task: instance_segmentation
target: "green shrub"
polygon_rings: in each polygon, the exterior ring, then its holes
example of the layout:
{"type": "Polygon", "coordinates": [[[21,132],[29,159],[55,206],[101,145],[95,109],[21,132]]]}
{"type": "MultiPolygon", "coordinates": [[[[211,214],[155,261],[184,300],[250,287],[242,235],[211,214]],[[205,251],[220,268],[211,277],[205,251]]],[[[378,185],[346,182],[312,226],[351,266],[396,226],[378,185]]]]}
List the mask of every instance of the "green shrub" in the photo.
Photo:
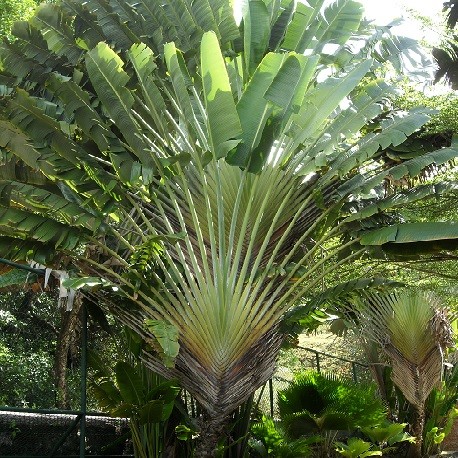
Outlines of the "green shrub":
{"type": "Polygon", "coordinates": [[[365,427],[378,424],[386,418],[386,408],[376,392],[375,384],[356,384],[352,381],[342,380],[331,374],[322,374],[315,371],[306,371],[296,375],[293,381],[288,388],[279,392],[278,403],[281,418],[287,434],[293,438],[298,438],[306,434],[315,433],[320,433],[331,430],[344,430],[351,431],[361,427],[365,427]]]}

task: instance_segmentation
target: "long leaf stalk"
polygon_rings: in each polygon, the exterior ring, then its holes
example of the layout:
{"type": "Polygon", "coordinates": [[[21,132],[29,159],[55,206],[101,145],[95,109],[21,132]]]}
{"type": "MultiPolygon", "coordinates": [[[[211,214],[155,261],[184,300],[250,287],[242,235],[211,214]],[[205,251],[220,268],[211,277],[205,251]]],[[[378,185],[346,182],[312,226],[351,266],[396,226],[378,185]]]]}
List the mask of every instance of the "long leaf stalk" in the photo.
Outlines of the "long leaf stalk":
{"type": "MultiPolygon", "coordinates": [[[[308,291],[312,290],[321,280],[321,275],[313,276],[315,272],[328,261],[337,255],[339,251],[344,250],[350,246],[352,241],[326,257],[315,263],[313,267],[305,272],[302,276],[298,278],[286,292],[283,292],[291,277],[283,280],[268,300],[264,301],[266,294],[263,292],[252,307],[250,314],[247,319],[255,325],[259,325],[258,321],[272,319],[279,319],[284,312],[284,308],[293,304],[308,291]],[[260,313],[257,309],[261,306],[265,313],[260,313]]],[[[333,264],[323,272],[324,278],[341,265],[361,255],[361,250],[333,264]]]]}
{"type": "Polygon", "coordinates": [[[322,278],[326,278],[326,276],[334,272],[339,267],[349,263],[353,260],[357,260],[363,255],[365,251],[364,249],[360,249],[355,251],[350,255],[336,262],[332,265],[327,268],[323,273],[323,277],[320,276],[314,280],[310,281],[310,283],[301,287],[296,289],[295,293],[290,299],[291,303],[295,303],[299,299],[305,295],[308,291],[313,290],[314,287],[322,281],[322,278]]]}
{"type": "MultiPolygon", "coordinates": [[[[114,259],[122,266],[126,267],[128,266],[128,262],[121,256],[120,256],[118,252],[109,248],[106,243],[104,243],[100,239],[93,237],[88,237],[87,239],[89,243],[99,247],[102,253],[104,253],[108,254],[114,259]]],[[[100,264],[96,263],[92,258],[90,261],[99,266],[100,264]]]]}

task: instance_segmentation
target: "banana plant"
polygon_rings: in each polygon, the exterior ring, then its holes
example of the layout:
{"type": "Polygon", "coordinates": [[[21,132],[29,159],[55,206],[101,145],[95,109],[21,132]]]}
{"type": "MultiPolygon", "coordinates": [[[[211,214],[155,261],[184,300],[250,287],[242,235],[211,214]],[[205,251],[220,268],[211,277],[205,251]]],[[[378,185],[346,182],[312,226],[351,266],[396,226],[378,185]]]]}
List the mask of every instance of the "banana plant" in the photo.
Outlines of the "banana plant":
{"type": "Polygon", "coordinates": [[[172,413],[174,406],[175,399],[181,389],[172,381],[165,381],[150,371],[138,364],[133,364],[123,361],[118,361],[115,365],[113,371],[106,367],[98,356],[91,352],[89,361],[95,371],[95,375],[90,384],[90,388],[101,408],[108,411],[111,416],[129,418],[129,424],[132,436],[135,456],[141,458],[161,457],[165,453],[166,443],[164,431],[166,423],[172,413]]]}
{"type": "MultiPolygon", "coordinates": [[[[383,148],[398,146],[429,119],[425,110],[389,114],[376,132],[361,135],[363,126],[389,109],[388,99],[395,89],[374,76],[381,60],[360,3],[350,0],[297,2],[252,0],[244,4],[241,23],[235,21],[230,1],[142,0],[134,3],[115,0],[64,0],[58,4],[42,5],[28,22],[18,22],[13,29],[16,41],[3,43],[0,50],[0,145],[5,161],[16,161],[46,177],[44,185],[6,178],[0,181],[0,254],[13,260],[30,260],[74,272],[68,286],[85,290],[145,341],[144,361],[150,368],[168,378],[174,378],[200,402],[205,413],[197,456],[212,456],[231,412],[271,377],[283,336],[278,327],[285,312],[306,292],[318,287],[328,276],[375,245],[431,240],[436,232],[432,227],[409,226],[380,216],[403,205],[394,199],[380,203],[366,198],[388,178],[415,177],[432,164],[444,164],[457,156],[458,150],[452,147],[430,152],[392,167],[381,159],[383,148]],[[366,44],[350,53],[342,51],[362,41],[366,44]],[[355,210],[347,205],[355,200],[365,203],[355,210]]],[[[442,226],[440,239],[457,239],[457,226],[442,226]]]]}

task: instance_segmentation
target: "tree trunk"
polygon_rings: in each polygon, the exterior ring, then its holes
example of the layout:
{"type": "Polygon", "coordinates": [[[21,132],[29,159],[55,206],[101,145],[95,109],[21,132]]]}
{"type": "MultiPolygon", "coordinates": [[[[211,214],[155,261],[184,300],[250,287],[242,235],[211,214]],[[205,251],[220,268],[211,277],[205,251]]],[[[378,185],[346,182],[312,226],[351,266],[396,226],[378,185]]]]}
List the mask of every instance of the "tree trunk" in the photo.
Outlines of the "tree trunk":
{"type": "Polygon", "coordinates": [[[74,300],[73,307],[69,312],[62,308],[61,317],[61,322],[59,335],[57,341],[57,345],[55,359],[56,403],[57,408],[62,409],[70,409],[70,402],[67,381],[67,369],[68,355],[76,327],[80,320],[81,300],[74,300]]]}
{"type": "Polygon", "coordinates": [[[412,433],[416,438],[416,442],[410,445],[408,454],[408,458],[422,458],[422,437],[423,433],[425,416],[424,413],[424,409],[416,409],[414,416],[414,421],[412,427],[412,433]]]}
{"type": "Polygon", "coordinates": [[[204,413],[201,419],[200,434],[200,439],[195,451],[195,456],[201,458],[212,458],[216,457],[218,442],[224,438],[224,434],[229,417],[213,419],[206,413],[204,413]]]}

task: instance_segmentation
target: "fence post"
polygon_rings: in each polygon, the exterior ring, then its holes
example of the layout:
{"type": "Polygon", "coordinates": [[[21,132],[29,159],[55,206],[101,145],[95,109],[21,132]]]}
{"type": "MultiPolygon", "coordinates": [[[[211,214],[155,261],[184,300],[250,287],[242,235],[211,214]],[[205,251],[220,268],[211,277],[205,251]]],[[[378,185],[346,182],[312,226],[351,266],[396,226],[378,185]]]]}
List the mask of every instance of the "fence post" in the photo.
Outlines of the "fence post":
{"type": "Polygon", "coordinates": [[[319,354],[316,350],[315,352],[315,358],[316,362],[317,372],[320,372],[320,365],[319,354]]]}
{"type": "Polygon", "coordinates": [[[81,355],[81,403],[80,407],[82,412],[80,423],[80,458],[85,458],[86,432],[86,424],[87,402],[87,328],[87,310],[83,299],[82,308],[82,332],[81,355]]]}
{"type": "Polygon", "coordinates": [[[273,387],[273,383],[272,379],[269,379],[268,384],[269,382],[269,392],[270,410],[271,416],[273,419],[274,413],[274,398],[273,387]]]}
{"type": "Polygon", "coordinates": [[[352,367],[352,373],[354,382],[357,383],[357,375],[356,366],[355,362],[353,362],[351,363],[352,367]]]}

